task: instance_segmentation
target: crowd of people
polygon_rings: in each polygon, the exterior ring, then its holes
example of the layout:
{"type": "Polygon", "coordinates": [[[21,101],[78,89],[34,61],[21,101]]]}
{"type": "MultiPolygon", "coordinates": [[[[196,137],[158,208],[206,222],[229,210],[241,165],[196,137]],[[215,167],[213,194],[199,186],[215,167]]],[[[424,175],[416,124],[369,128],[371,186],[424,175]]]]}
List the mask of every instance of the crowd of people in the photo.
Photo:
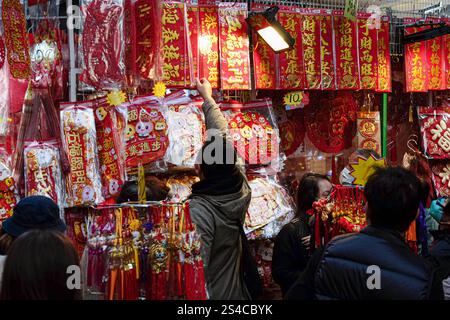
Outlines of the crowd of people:
{"type": "MultiPolygon", "coordinates": [[[[291,222],[284,226],[276,238],[273,255],[272,278],[280,285],[284,299],[312,300],[317,299],[352,300],[367,299],[450,299],[450,203],[444,199],[435,200],[427,211],[428,219],[432,219],[438,227],[428,231],[434,239],[428,256],[421,256],[412,251],[405,241],[405,232],[418,215],[420,205],[428,193],[422,181],[411,171],[398,167],[376,168],[363,189],[367,203],[366,214],[368,225],[359,232],[336,237],[323,247],[315,248],[312,244],[315,220],[306,214],[316,200],[328,198],[334,187],[327,176],[313,173],[305,174],[300,181],[297,192],[297,214],[291,222]]],[[[212,96],[212,88],[206,79],[197,80],[197,89],[204,100],[203,110],[207,129],[216,132],[209,137],[200,154],[204,158],[212,150],[215,161],[200,161],[196,168],[200,181],[192,185],[192,193],[189,199],[192,219],[201,238],[208,299],[240,300],[257,299],[261,293],[261,283],[243,231],[243,225],[251,197],[251,190],[227,131],[227,123],[212,96]]],[[[73,244],[64,234],[66,227],[60,216],[60,208],[48,197],[35,196],[22,199],[14,209],[14,214],[2,223],[0,234],[0,300],[25,299],[82,299],[81,288],[68,286],[68,268],[81,265],[73,244]]],[[[147,187],[147,200],[164,200],[170,191],[156,180],[147,187]]],[[[117,202],[137,201],[138,188],[136,182],[129,182],[124,187],[117,202]]],[[[345,185],[347,176],[343,171],[340,181],[345,185]]]]}

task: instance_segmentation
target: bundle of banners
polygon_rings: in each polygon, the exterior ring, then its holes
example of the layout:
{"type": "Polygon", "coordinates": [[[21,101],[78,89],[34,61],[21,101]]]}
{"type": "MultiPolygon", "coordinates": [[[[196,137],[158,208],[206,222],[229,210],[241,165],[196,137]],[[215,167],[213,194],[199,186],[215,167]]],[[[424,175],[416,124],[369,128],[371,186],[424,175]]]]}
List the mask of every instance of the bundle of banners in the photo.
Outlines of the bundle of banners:
{"type": "Polygon", "coordinates": [[[335,236],[348,233],[358,232],[366,225],[365,210],[365,200],[363,190],[360,186],[343,186],[337,185],[328,199],[321,199],[313,203],[313,208],[308,211],[309,215],[314,216],[315,220],[314,241],[316,248],[327,243],[335,236]]]}
{"type": "Polygon", "coordinates": [[[204,277],[203,264],[200,254],[200,240],[191,221],[188,203],[185,205],[163,204],[138,208],[128,206],[102,209],[94,214],[89,214],[86,219],[87,235],[87,244],[83,257],[83,266],[87,275],[86,284],[87,295],[96,295],[99,299],[118,300],[130,300],[143,299],[156,300],[177,299],[200,300],[206,299],[206,290],[204,277]]]}
{"type": "Polygon", "coordinates": [[[14,208],[18,200],[15,184],[6,154],[0,150],[0,222],[12,215],[14,208]]]}
{"type": "Polygon", "coordinates": [[[252,191],[252,196],[249,208],[246,215],[244,229],[249,239],[266,239],[275,237],[279,232],[283,226],[293,218],[295,211],[293,202],[287,191],[276,182],[265,178],[257,177],[248,181],[252,191]]]}

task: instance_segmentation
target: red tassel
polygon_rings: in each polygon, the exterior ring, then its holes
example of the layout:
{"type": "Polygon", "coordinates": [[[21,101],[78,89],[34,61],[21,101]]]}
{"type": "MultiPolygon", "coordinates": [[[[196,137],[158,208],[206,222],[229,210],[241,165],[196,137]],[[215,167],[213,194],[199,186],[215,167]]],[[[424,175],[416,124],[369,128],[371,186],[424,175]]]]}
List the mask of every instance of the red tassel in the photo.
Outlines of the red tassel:
{"type": "Polygon", "coordinates": [[[203,260],[199,259],[195,261],[195,291],[196,293],[195,300],[206,300],[207,296],[206,295],[206,288],[204,274],[203,260]]]}
{"type": "Polygon", "coordinates": [[[195,286],[194,271],[193,264],[191,263],[185,263],[183,267],[184,271],[185,279],[185,289],[186,299],[189,300],[195,300],[196,297],[195,292],[195,286]]]}

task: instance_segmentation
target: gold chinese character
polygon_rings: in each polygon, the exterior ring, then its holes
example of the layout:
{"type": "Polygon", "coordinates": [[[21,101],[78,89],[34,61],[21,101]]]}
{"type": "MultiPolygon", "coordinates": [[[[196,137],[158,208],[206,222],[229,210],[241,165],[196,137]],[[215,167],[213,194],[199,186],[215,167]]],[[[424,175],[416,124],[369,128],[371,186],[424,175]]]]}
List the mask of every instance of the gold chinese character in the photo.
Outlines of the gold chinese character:
{"type": "Polygon", "coordinates": [[[372,48],[372,39],[367,37],[363,37],[361,40],[361,47],[362,49],[366,49],[370,51],[372,48]]]}
{"type": "Polygon", "coordinates": [[[178,40],[179,38],[179,34],[176,30],[172,30],[164,28],[163,27],[162,35],[164,43],[165,44],[169,42],[174,40],[178,40]]]}
{"type": "Polygon", "coordinates": [[[205,28],[209,31],[210,29],[217,28],[217,19],[215,15],[206,13],[205,16],[205,20],[204,18],[203,24],[207,27],[205,28]]]}
{"type": "Polygon", "coordinates": [[[350,35],[343,35],[340,40],[340,47],[344,47],[351,48],[352,46],[352,36],[350,35]]]}
{"type": "Polygon", "coordinates": [[[372,65],[370,64],[364,64],[362,65],[361,66],[361,74],[364,75],[373,75],[372,65]]]}
{"type": "Polygon", "coordinates": [[[180,54],[179,52],[180,48],[178,47],[174,47],[173,45],[167,46],[169,45],[165,45],[163,48],[163,52],[164,60],[177,60],[180,58],[180,54]]]}
{"type": "Polygon", "coordinates": [[[304,18],[303,25],[303,32],[307,31],[311,33],[314,33],[315,31],[315,24],[314,17],[312,16],[307,16],[304,18]]]}
{"type": "Polygon", "coordinates": [[[176,9],[174,9],[164,8],[163,13],[162,19],[162,23],[163,25],[170,24],[176,24],[179,19],[180,19],[178,15],[177,14],[176,9]]]}
{"type": "Polygon", "coordinates": [[[288,14],[286,15],[287,19],[286,22],[285,29],[292,32],[293,34],[296,30],[297,22],[294,18],[294,15],[290,14],[288,14]]]}

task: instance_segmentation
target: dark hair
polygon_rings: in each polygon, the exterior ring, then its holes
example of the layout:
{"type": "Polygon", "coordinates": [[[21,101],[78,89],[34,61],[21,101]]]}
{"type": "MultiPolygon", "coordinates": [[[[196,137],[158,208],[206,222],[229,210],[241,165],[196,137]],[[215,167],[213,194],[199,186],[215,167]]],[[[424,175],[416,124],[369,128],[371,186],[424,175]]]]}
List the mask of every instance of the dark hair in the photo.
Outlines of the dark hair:
{"type": "Polygon", "coordinates": [[[236,151],[233,146],[224,137],[217,135],[213,135],[210,140],[207,140],[202,147],[201,152],[202,159],[200,166],[202,173],[204,179],[220,179],[235,174],[237,158],[236,151]]]}
{"type": "Polygon", "coordinates": [[[355,152],[356,155],[359,156],[363,157],[366,159],[370,157],[371,155],[376,159],[380,159],[381,157],[378,153],[371,149],[357,149],[355,152]]]}
{"type": "MultiPolygon", "coordinates": [[[[166,199],[170,190],[164,182],[155,177],[146,177],[146,195],[147,201],[161,201],[166,199]]],[[[134,202],[139,200],[138,195],[138,186],[137,181],[129,181],[125,182],[119,195],[116,201],[118,203],[130,202],[134,202]]]]}
{"type": "Polygon", "coordinates": [[[314,173],[306,173],[300,181],[297,191],[297,216],[305,215],[307,211],[312,208],[313,203],[318,200],[319,194],[319,189],[318,184],[320,180],[325,180],[329,181],[329,178],[325,175],[314,173]]]}
{"type": "Polygon", "coordinates": [[[44,230],[32,230],[18,237],[13,243],[8,253],[5,263],[2,280],[2,284],[0,296],[0,300],[72,300],[81,299],[81,290],[73,289],[69,289],[67,285],[67,281],[70,274],[67,273],[68,267],[74,265],[79,267],[79,257],[71,241],[62,233],[58,231],[44,230]]]}
{"type": "Polygon", "coordinates": [[[7,255],[7,253],[13,242],[15,238],[16,237],[14,237],[6,232],[3,228],[0,228],[0,255],[7,255]]]}
{"type": "Polygon", "coordinates": [[[369,178],[364,189],[364,194],[366,198],[368,207],[367,217],[372,225],[393,229],[404,233],[409,227],[411,223],[415,220],[424,189],[424,186],[416,175],[407,169],[400,167],[391,167],[379,168],[379,166],[369,178]]]}

